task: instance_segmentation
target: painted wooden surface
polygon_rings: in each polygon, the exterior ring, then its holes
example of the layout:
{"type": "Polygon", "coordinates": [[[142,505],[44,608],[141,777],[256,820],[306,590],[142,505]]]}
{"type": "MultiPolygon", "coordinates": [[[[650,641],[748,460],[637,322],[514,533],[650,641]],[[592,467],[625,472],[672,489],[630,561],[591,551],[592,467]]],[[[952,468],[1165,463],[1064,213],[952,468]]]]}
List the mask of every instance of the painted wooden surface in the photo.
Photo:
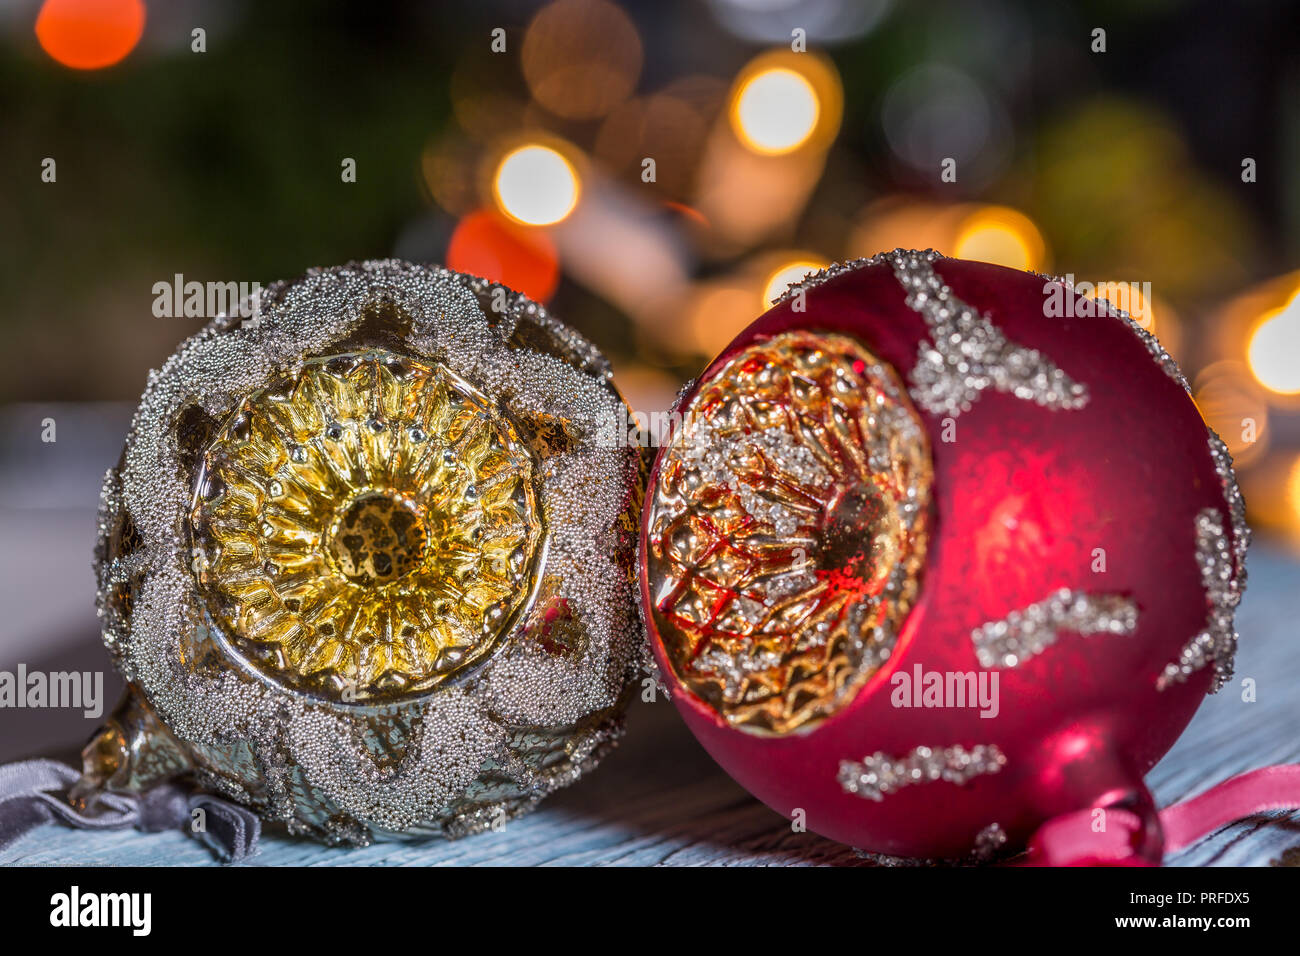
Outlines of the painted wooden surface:
{"type": "MultiPolygon", "coordinates": [[[[333,849],[269,832],[251,865],[775,865],[867,865],[851,850],[807,833],[793,833],[786,821],[754,800],[725,776],[686,732],[669,703],[635,705],[624,743],[595,773],[502,830],[457,841],[375,845],[364,849],[333,849]]],[[[1300,561],[1261,545],[1251,552],[1249,590],[1237,620],[1242,637],[1236,681],[1207,700],[1175,748],[1151,773],[1149,781],[1161,806],[1191,796],[1237,772],[1273,763],[1300,761],[1300,650],[1295,639],[1300,611],[1300,561]],[[1257,701],[1242,701],[1241,679],[1257,681],[1257,701]]],[[[214,865],[207,851],[181,833],[143,834],[132,831],[88,833],[47,825],[0,854],[0,864],[214,865]]],[[[1271,813],[1233,824],[1169,859],[1171,865],[1266,865],[1300,855],[1300,813],[1271,813]]]]}

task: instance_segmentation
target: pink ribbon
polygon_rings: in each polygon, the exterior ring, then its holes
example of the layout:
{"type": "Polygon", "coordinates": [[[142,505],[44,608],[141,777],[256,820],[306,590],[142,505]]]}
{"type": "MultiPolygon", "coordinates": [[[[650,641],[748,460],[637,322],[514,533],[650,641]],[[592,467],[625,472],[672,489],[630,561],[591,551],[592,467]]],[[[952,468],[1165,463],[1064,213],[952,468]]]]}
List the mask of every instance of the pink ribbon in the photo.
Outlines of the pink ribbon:
{"type": "MultiPolygon", "coordinates": [[[[1300,763],[1266,767],[1234,776],[1201,794],[1158,812],[1165,854],[1178,851],[1231,822],[1266,811],[1300,808],[1300,763]]],[[[1064,866],[1073,865],[1158,865],[1160,861],[1143,855],[1135,849],[1143,828],[1142,816],[1122,807],[1087,809],[1053,818],[1041,826],[1030,840],[1028,865],[1064,866]]]]}

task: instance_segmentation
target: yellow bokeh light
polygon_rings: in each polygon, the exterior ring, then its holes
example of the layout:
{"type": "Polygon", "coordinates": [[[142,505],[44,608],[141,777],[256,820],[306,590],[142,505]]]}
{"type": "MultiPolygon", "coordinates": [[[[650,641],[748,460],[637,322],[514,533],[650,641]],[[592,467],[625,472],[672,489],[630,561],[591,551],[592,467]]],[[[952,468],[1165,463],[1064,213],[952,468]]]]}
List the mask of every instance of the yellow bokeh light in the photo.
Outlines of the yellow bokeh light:
{"type": "Polygon", "coordinates": [[[958,258],[988,262],[1020,270],[1036,270],[1042,267],[1045,256],[1045,245],[1039,230],[1029,218],[1014,209],[1001,206],[987,206],[978,210],[962,223],[954,248],[954,255],[958,258]]]}
{"type": "Polygon", "coordinates": [[[1253,375],[1265,388],[1282,395],[1300,395],[1300,291],[1283,307],[1262,317],[1250,337],[1247,349],[1248,364],[1253,375]]]}
{"type": "Polygon", "coordinates": [[[1204,420],[1228,446],[1237,467],[1254,464],[1264,455],[1270,443],[1269,407],[1264,391],[1256,384],[1245,363],[1229,358],[1211,363],[1196,374],[1193,385],[1194,401],[1204,420]]]}
{"type": "Polygon", "coordinates": [[[723,283],[704,287],[695,295],[690,306],[686,338],[692,348],[701,355],[712,356],[717,354],[743,329],[755,318],[752,303],[752,289],[723,283]]]}
{"type": "Polygon", "coordinates": [[[1155,314],[1152,303],[1144,296],[1138,283],[1126,283],[1110,281],[1097,284],[1093,289],[1092,298],[1105,300],[1115,307],[1127,313],[1141,327],[1151,333],[1156,334],[1155,314]]]}
{"type": "Polygon", "coordinates": [[[762,154],[777,155],[792,152],[807,142],[815,130],[821,113],[821,104],[813,84],[802,74],[786,67],[772,67],[755,73],[741,84],[734,98],[731,116],[737,135],[747,147],[762,154]]]}
{"type": "Polygon", "coordinates": [[[579,176],[573,165],[557,150],[537,143],[517,148],[505,156],[498,165],[494,179],[494,194],[500,209],[509,217],[527,225],[549,225],[562,221],[571,213],[577,204],[580,192],[579,176]]]}
{"type": "Polygon", "coordinates": [[[1286,498],[1294,524],[1300,529],[1300,456],[1296,456],[1290,468],[1287,481],[1286,498]]]}
{"type": "Polygon", "coordinates": [[[772,306],[773,301],[782,295],[790,285],[800,282],[807,275],[818,271],[826,267],[827,262],[810,259],[802,259],[786,263],[770,273],[765,283],[761,304],[761,309],[765,311],[772,306]]]}

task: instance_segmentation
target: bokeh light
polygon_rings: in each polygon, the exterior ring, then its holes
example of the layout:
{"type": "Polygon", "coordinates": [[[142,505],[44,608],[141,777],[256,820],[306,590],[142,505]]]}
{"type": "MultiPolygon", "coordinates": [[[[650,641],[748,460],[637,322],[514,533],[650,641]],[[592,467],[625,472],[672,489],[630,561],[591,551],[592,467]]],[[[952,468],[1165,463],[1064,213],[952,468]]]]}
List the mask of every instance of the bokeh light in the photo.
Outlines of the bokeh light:
{"type": "Polygon", "coordinates": [[[737,134],[748,147],[761,154],[776,155],[791,152],[807,142],[816,128],[821,111],[818,95],[809,79],[792,69],[784,67],[771,67],[757,72],[741,83],[735,95],[732,112],[733,122],[737,134]]]}
{"type": "Polygon", "coordinates": [[[1254,380],[1245,364],[1235,360],[1225,359],[1210,364],[1195,376],[1193,387],[1194,400],[1204,420],[1226,443],[1237,467],[1244,467],[1260,459],[1268,449],[1270,428],[1269,409],[1266,396],[1254,380]]]}
{"type": "Polygon", "coordinates": [[[534,98],[551,113],[568,119],[588,120],[604,116],[632,93],[639,77],[643,56],[642,45],[633,22],[623,10],[606,0],[557,0],[541,9],[527,28],[520,57],[522,71],[534,98]]]}
{"type": "Polygon", "coordinates": [[[464,217],[458,224],[448,244],[445,260],[449,268],[498,282],[523,293],[540,302],[546,302],[554,293],[559,283],[559,265],[555,246],[544,232],[520,227],[491,210],[478,210],[464,217]]]}
{"type": "Polygon", "coordinates": [[[948,255],[954,247],[957,231],[974,207],[966,205],[953,205],[917,200],[910,196],[896,195],[875,199],[857,215],[849,236],[846,253],[850,257],[867,257],[896,248],[933,249],[948,255]]]}
{"type": "Polygon", "coordinates": [[[761,311],[765,311],[772,306],[773,302],[783,294],[789,286],[799,282],[809,274],[817,272],[828,265],[827,261],[810,258],[801,258],[783,264],[768,275],[760,304],[761,311]]]}
{"type": "Polygon", "coordinates": [[[460,136],[444,134],[428,141],[421,155],[421,169],[423,182],[431,198],[451,214],[458,216],[469,212],[479,204],[474,178],[479,156],[473,145],[460,136]]]}
{"type": "Polygon", "coordinates": [[[892,151],[913,173],[928,181],[940,175],[945,160],[955,160],[957,180],[966,189],[983,186],[993,181],[1009,161],[1014,143],[1014,130],[994,86],[982,83],[965,70],[940,62],[926,62],[899,76],[883,95],[880,112],[881,128],[892,151]]]}
{"type": "Polygon", "coordinates": [[[979,209],[967,218],[961,225],[953,251],[954,257],[988,262],[1016,269],[1034,271],[1042,269],[1045,258],[1045,243],[1038,229],[1028,217],[1016,210],[1003,206],[986,206],[979,209]]]}
{"type": "MultiPolygon", "coordinates": [[[[705,255],[714,259],[733,258],[777,237],[788,237],[790,224],[799,221],[826,169],[828,153],[839,130],[843,106],[843,90],[839,75],[831,60],[817,54],[772,50],[755,57],[739,72],[729,91],[725,113],[717,118],[696,173],[691,204],[701,211],[712,227],[706,237],[705,255]],[[749,135],[739,118],[739,105],[752,80],[776,72],[794,73],[810,85],[818,103],[815,123],[805,133],[806,123],[799,124],[801,141],[797,147],[780,152],[770,152],[749,135]]],[[[782,140],[779,136],[766,138],[769,144],[782,140]]]]}
{"type": "Polygon", "coordinates": [[[503,130],[518,129],[525,126],[531,104],[525,90],[520,89],[517,78],[509,72],[500,70],[500,57],[484,47],[475,46],[464,50],[447,78],[449,101],[458,126],[468,136],[483,143],[492,143],[500,138],[503,130]]]}
{"type": "Polygon", "coordinates": [[[1290,522],[1294,530],[1300,531],[1300,456],[1296,456],[1290,468],[1286,484],[1286,500],[1289,511],[1290,522]]]}
{"type": "Polygon", "coordinates": [[[720,281],[702,286],[695,294],[687,312],[688,319],[687,328],[689,344],[694,352],[704,356],[715,356],[730,342],[732,338],[756,318],[753,289],[732,282],[720,281]]]}
{"type": "Polygon", "coordinates": [[[649,189],[678,201],[689,200],[699,162],[717,115],[725,108],[729,85],[718,78],[705,75],[694,75],[677,79],[652,95],[630,99],[617,106],[603,121],[595,139],[593,153],[606,169],[638,190],[649,189]],[[655,161],[654,180],[648,183],[643,177],[647,157],[655,161]]]}
{"type": "Polygon", "coordinates": [[[578,174],[571,163],[558,150],[538,144],[530,144],[516,149],[507,154],[498,165],[494,179],[494,193],[501,210],[516,221],[529,225],[550,225],[565,219],[577,205],[580,191],[578,174]]]}
{"type": "Polygon", "coordinates": [[[790,43],[793,28],[803,28],[809,38],[815,37],[818,44],[833,44],[860,37],[879,26],[894,5],[894,0],[708,0],[707,4],[716,19],[727,31],[750,42],[762,44],[790,43]]]}
{"type": "Polygon", "coordinates": [[[719,260],[737,257],[769,240],[788,238],[790,224],[800,219],[826,166],[824,152],[812,149],[802,149],[779,156],[760,154],[742,144],[725,121],[710,138],[696,180],[690,204],[704,216],[712,228],[702,238],[706,255],[719,260]]]}
{"type": "Polygon", "coordinates": [[[1128,313],[1133,320],[1145,330],[1154,334],[1156,330],[1154,310],[1154,306],[1142,293],[1140,286],[1136,284],[1110,281],[1096,284],[1092,291],[1092,298],[1105,300],[1115,307],[1128,313]]]}
{"type": "Polygon", "coordinates": [[[45,0],[36,18],[35,31],[38,41],[47,54],[64,66],[82,70],[100,69],[120,62],[134,49],[143,34],[146,12],[143,0],[45,0]]]}
{"type": "Polygon", "coordinates": [[[1175,303],[1188,303],[1217,297],[1240,288],[1247,278],[1242,263],[1259,259],[1249,215],[1190,159],[1193,153],[1176,121],[1158,108],[1113,97],[1095,97],[1071,106],[1046,123],[1032,153],[1019,159],[1017,178],[1032,182],[1032,207],[1035,220],[1052,239],[1053,261],[1080,275],[1111,276],[1116,264],[1122,264],[1125,276],[1140,276],[1175,303]]]}
{"type": "Polygon", "coordinates": [[[1281,395],[1300,395],[1300,292],[1297,292],[1281,309],[1266,314],[1261,318],[1251,334],[1247,348],[1248,363],[1255,378],[1266,388],[1281,395]]]}

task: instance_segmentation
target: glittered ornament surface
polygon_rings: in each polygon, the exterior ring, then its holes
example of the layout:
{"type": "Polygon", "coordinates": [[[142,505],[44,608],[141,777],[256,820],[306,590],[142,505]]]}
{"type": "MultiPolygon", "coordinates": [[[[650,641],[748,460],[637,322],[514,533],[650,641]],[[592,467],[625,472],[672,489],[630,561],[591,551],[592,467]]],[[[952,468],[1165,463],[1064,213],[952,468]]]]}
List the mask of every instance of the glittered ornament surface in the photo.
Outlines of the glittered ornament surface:
{"type": "Polygon", "coordinates": [[[182,774],[297,831],[331,841],[364,842],[381,835],[465,834],[526,810],[594,764],[618,735],[639,636],[629,571],[643,489],[639,451],[602,440],[598,423],[626,416],[606,362],[592,346],[527,299],[471,276],[390,260],[319,270],[261,294],[256,322],[222,317],[187,342],[149,382],[119,465],[106,476],[97,557],[104,639],[131,688],[129,697],[86,752],[86,785],[133,792],[182,774]]]}
{"type": "Polygon", "coordinates": [[[1248,532],[1226,448],[1204,425],[1171,358],[1129,318],[1108,306],[1053,312],[1050,301],[1072,293],[1053,280],[1004,268],[902,251],[835,267],[797,287],[724,350],[680,401],[681,423],[652,470],[642,541],[642,595],[655,659],[673,700],[703,745],[741,783],[786,817],[801,811],[809,829],[865,850],[901,857],[956,858],[1014,850],[1051,816],[1103,804],[1151,808],[1141,777],[1177,739],[1203,695],[1230,677],[1236,638],[1231,617],[1242,593],[1248,532]],[[703,442],[707,495],[683,483],[684,451],[700,420],[724,422],[721,441],[703,442]],[[836,400],[833,380],[802,372],[809,343],[821,343],[817,366],[858,350],[872,357],[846,367],[855,401],[836,400]],[[805,551],[794,605],[774,582],[789,570],[780,560],[718,567],[714,555],[805,551]],[[745,368],[746,357],[758,355],[792,386],[778,395],[745,368]],[[873,488],[870,507],[842,511],[829,488],[873,488]],[[826,456],[826,436],[848,429],[865,456],[826,456]],[[863,374],[901,387],[877,406],[863,374]],[[736,715],[779,710],[799,717],[760,725],[736,715]],[[848,613],[827,622],[824,603],[833,593],[848,613]],[[692,582],[701,599],[682,610],[682,581],[692,582]],[[748,616],[729,610],[747,594],[758,601],[748,616]],[[676,541],[683,513],[693,516],[685,542],[676,541]],[[727,522],[704,523],[713,507],[726,511],[727,522]],[[807,405],[831,411],[806,418],[807,405]]]}
{"type": "Polygon", "coordinates": [[[925,525],[931,469],[925,434],[895,375],[858,344],[845,337],[788,332],[740,350],[699,393],[665,453],[648,519],[648,569],[656,584],[652,616],[676,674],[735,727],[782,733],[816,722],[848,698],[888,655],[914,595],[925,548],[925,525]]]}
{"type": "Polygon", "coordinates": [[[252,667],[296,688],[351,701],[403,699],[441,684],[488,655],[536,590],[536,559],[544,539],[534,463],[515,426],[484,395],[443,368],[377,352],[327,357],[307,362],[299,374],[242,402],[204,454],[191,521],[198,581],[214,623],[252,667]]]}

